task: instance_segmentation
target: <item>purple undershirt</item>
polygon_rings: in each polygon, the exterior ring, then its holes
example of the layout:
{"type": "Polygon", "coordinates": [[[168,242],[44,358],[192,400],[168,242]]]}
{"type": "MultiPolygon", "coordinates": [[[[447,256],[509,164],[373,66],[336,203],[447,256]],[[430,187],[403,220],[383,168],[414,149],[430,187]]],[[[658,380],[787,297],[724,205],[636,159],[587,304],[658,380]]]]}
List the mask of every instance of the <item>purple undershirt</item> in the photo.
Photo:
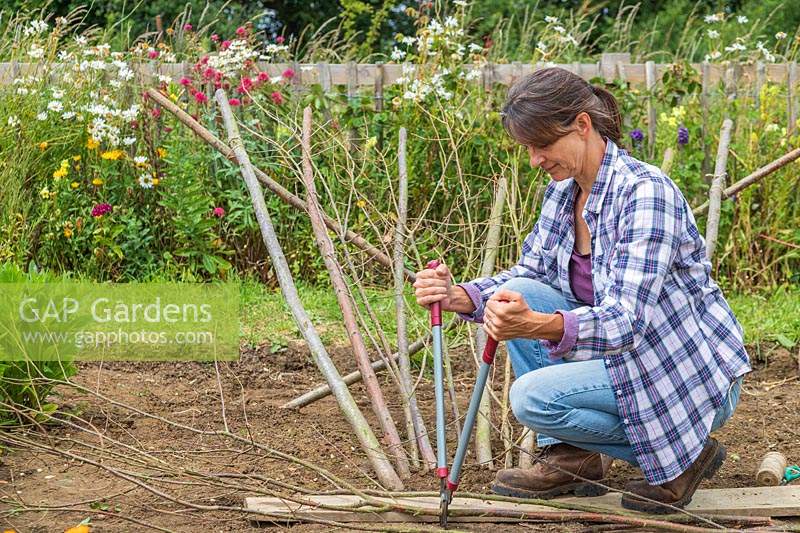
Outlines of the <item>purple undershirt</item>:
{"type": "MultiPolygon", "coordinates": [[[[594,305],[594,298],[591,267],[591,254],[582,255],[573,250],[569,264],[569,277],[571,290],[578,301],[587,305],[594,305]]],[[[564,332],[559,343],[546,340],[540,341],[548,350],[551,358],[559,358],[569,351],[575,344],[577,340],[578,327],[576,315],[570,311],[562,310],[555,311],[563,316],[564,324],[564,332]]],[[[479,288],[469,283],[458,284],[463,288],[477,309],[481,300],[479,288]]],[[[458,313],[465,320],[476,321],[469,315],[458,313]]]]}

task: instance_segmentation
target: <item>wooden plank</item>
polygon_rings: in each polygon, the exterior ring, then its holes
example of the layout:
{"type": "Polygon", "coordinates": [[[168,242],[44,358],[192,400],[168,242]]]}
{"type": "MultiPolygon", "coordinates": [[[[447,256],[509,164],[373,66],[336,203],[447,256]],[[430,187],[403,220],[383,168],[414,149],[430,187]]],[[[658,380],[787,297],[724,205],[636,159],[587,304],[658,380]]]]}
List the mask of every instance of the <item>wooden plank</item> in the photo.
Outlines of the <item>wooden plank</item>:
{"type": "MultiPolygon", "coordinates": [[[[692,512],[725,515],[783,517],[793,517],[800,516],[800,485],[735,488],[698,490],[686,510],[692,512]]],[[[579,503],[612,509],[621,509],[621,493],[609,493],[603,496],[587,498],[567,497],[559,501],[579,503]]]]}
{"type": "Polygon", "coordinates": [[[649,60],[646,64],[646,87],[648,95],[647,104],[648,130],[648,135],[647,142],[649,159],[652,160],[654,156],[656,140],[656,122],[655,91],[657,79],[656,74],[656,64],[649,60]]]}
{"type": "MultiPolygon", "coordinates": [[[[435,496],[420,496],[422,497],[375,498],[382,501],[417,507],[434,512],[429,515],[413,515],[399,511],[381,512],[357,512],[349,510],[333,510],[304,505],[274,497],[245,497],[245,508],[270,513],[273,517],[252,517],[256,521],[288,522],[311,518],[344,522],[438,522],[439,497],[435,496]]],[[[686,510],[690,512],[725,515],[785,517],[800,516],[800,486],[758,487],[698,490],[686,510]]],[[[500,510],[522,514],[558,510],[553,508],[539,505],[512,502],[459,498],[457,494],[450,506],[451,510],[467,509],[474,510],[500,510]]],[[[621,493],[613,492],[600,497],[570,498],[558,498],[560,502],[581,504],[618,511],[621,507],[621,493]]],[[[319,504],[345,506],[356,504],[362,500],[356,495],[313,495],[301,497],[319,504]]],[[[495,522],[518,521],[507,517],[475,516],[451,516],[449,522],[495,522]]]]}
{"type": "MultiPolygon", "coordinates": [[[[440,500],[438,496],[420,496],[422,497],[376,498],[381,501],[397,503],[403,505],[419,507],[434,513],[427,515],[413,515],[399,511],[379,512],[358,512],[346,510],[335,510],[316,508],[274,497],[245,497],[245,508],[278,515],[278,519],[267,517],[250,517],[257,521],[297,521],[303,518],[311,518],[344,522],[414,522],[427,523],[439,521],[438,513],[440,500]]],[[[484,510],[500,509],[522,513],[553,511],[553,508],[531,504],[525,504],[472,499],[460,499],[456,496],[449,506],[451,510],[484,510]]],[[[314,495],[302,497],[321,504],[344,506],[352,505],[361,501],[360,497],[353,495],[314,495]]],[[[448,522],[519,522],[516,518],[480,516],[459,517],[450,515],[448,522]]],[[[374,509],[367,506],[365,510],[374,509]]]]}

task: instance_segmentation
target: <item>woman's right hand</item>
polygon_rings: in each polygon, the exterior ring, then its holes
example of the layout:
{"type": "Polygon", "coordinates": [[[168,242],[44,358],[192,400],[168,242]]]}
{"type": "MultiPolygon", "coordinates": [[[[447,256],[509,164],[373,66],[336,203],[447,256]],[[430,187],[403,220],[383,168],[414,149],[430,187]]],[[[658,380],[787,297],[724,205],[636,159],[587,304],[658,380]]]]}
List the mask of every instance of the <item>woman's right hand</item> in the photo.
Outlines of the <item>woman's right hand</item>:
{"type": "Polygon", "coordinates": [[[440,263],[436,269],[427,268],[417,273],[415,282],[413,284],[416,300],[418,304],[424,307],[429,308],[432,303],[441,302],[441,307],[443,311],[449,311],[453,310],[451,306],[451,296],[452,292],[451,275],[448,268],[444,263],[440,263]]]}

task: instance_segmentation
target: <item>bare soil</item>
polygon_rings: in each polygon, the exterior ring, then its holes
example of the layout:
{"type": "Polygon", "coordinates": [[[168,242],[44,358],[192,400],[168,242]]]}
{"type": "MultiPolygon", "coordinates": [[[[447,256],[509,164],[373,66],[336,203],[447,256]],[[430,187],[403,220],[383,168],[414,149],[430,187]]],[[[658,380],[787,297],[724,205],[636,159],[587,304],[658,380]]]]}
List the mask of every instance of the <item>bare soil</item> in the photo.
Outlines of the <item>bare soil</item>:
{"type": "MultiPolygon", "coordinates": [[[[9,447],[0,458],[0,509],[20,508],[18,514],[0,520],[0,526],[23,532],[63,531],[91,515],[93,532],[152,530],[128,517],[174,531],[256,531],[244,515],[229,511],[198,511],[155,494],[121,477],[133,473],[151,473],[148,479],[136,478],[181,501],[204,505],[241,506],[245,496],[258,495],[235,484],[267,490],[271,487],[254,477],[259,475],[319,491],[334,489],[319,473],[286,461],[272,459],[243,442],[182,429],[71,388],[60,387],[54,398],[63,413],[73,413],[92,425],[95,435],[60,425],[48,427],[46,440],[39,431],[13,431],[12,436],[56,445],[62,454],[28,445],[9,447]],[[232,486],[213,484],[194,472],[207,474],[236,473],[244,478],[215,478],[232,486]],[[142,452],[161,463],[159,468],[141,464],[142,452]],[[129,446],[128,450],[114,444],[112,438],[129,446]]],[[[315,464],[360,487],[376,487],[370,468],[334,401],[330,397],[299,410],[282,410],[279,405],[322,382],[305,346],[299,344],[273,354],[267,344],[256,350],[243,350],[240,361],[220,364],[219,385],[213,363],[82,363],[75,382],[120,403],[204,431],[222,430],[224,426],[219,386],[225,399],[225,420],[232,432],[315,464]]],[[[755,469],[766,451],[781,450],[793,464],[800,462],[800,381],[798,377],[798,355],[776,345],[763,345],[756,350],[768,363],[754,361],[755,370],[746,378],[740,404],[733,418],[714,435],[728,448],[728,459],[714,479],[703,483],[703,488],[753,486],[755,469]]],[[[474,378],[472,358],[463,350],[453,350],[455,384],[460,410],[464,413],[474,378]]],[[[494,472],[468,463],[460,488],[475,492],[488,492],[494,472]]],[[[434,430],[432,383],[424,378],[419,387],[419,399],[430,431],[434,430]]],[[[610,485],[621,488],[626,481],[641,474],[625,462],[616,461],[610,485]]],[[[416,474],[405,484],[408,490],[438,490],[432,474],[416,474]]],[[[351,353],[344,347],[331,351],[342,374],[355,369],[351,353]]],[[[384,373],[381,377],[399,426],[402,422],[399,399],[392,398],[393,386],[384,373]]],[[[362,385],[350,388],[368,418],[374,421],[362,385]]],[[[539,530],[575,530],[574,526],[531,524],[516,527],[539,530]]],[[[504,355],[500,354],[495,382],[500,396],[504,355]]],[[[330,526],[299,524],[294,530],[329,530],[330,526]]],[[[455,430],[450,430],[450,454],[455,448],[455,430]]],[[[503,450],[498,438],[493,450],[503,450]]],[[[492,526],[493,532],[512,529],[492,526]]]]}

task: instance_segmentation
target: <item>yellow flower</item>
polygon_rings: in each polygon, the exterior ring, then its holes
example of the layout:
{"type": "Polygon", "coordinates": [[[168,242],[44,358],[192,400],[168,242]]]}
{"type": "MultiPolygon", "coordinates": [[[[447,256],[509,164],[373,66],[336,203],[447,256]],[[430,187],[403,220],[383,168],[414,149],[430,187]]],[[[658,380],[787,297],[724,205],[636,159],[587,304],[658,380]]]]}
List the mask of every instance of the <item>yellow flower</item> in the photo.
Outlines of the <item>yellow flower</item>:
{"type": "Polygon", "coordinates": [[[70,185],[72,189],[77,189],[79,187],[79,183],[75,181],[72,181],[70,185]]]}
{"type": "Polygon", "coordinates": [[[73,236],[73,232],[72,229],[68,228],[64,228],[63,233],[66,238],[70,238],[73,236]]]}
{"type": "Polygon", "coordinates": [[[48,189],[47,188],[43,188],[40,192],[39,195],[40,193],[41,198],[46,199],[48,198],[50,193],[48,189]]]}
{"type": "Polygon", "coordinates": [[[57,180],[62,178],[66,176],[68,173],[67,169],[61,167],[53,173],[53,178],[57,179],[57,180]]]}
{"type": "Polygon", "coordinates": [[[171,92],[169,95],[170,99],[174,101],[177,101],[178,97],[176,94],[171,92]]]}
{"type": "Polygon", "coordinates": [[[64,533],[90,533],[90,530],[88,525],[83,524],[81,525],[75,526],[65,531],[64,533]]]}
{"type": "Polygon", "coordinates": [[[48,147],[48,143],[47,141],[43,141],[38,144],[39,149],[43,151],[48,147]]]}
{"type": "Polygon", "coordinates": [[[360,208],[364,208],[366,205],[366,201],[362,199],[359,199],[356,203],[356,205],[360,208]]]}
{"type": "Polygon", "coordinates": [[[124,151],[117,149],[109,151],[101,153],[101,158],[107,160],[118,160],[124,156],[124,151]]]}
{"type": "Polygon", "coordinates": [[[167,151],[165,148],[159,147],[156,150],[156,152],[159,158],[163,158],[166,157],[167,153],[167,151]]]}
{"type": "Polygon", "coordinates": [[[157,178],[153,178],[152,180],[152,184],[155,186],[157,186],[160,182],[161,181],[157,178]]]}
{"type": "Polygon", "coordinates": [[[76,155],[72,156],[72,159],[77,162],[81,160],[81,155],[77,154],[79,155],[76,155]]]}
{"type": "Polygon", "coordinates": [[[91,137],[90,136],[87,140],[87,144],[86,145],[88,149],[94,149],[98,148],[100,143],[98,141],[91,137]]]}
{"type": "Polygon", "coordinates": [[[100,178],[95,178],[92,180],[92,184],[96,186],[99,186],[103,184],[103,180],[100,178]]]}

